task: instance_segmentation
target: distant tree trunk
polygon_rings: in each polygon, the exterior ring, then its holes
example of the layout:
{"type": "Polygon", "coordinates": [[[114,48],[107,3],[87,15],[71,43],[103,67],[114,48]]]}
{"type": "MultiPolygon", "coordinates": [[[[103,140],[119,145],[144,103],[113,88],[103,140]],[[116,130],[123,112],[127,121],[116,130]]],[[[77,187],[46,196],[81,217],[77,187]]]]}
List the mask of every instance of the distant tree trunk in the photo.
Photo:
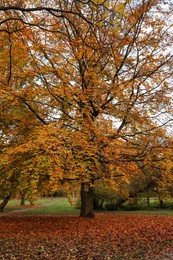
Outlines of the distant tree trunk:
{"type": "Polygon", "coordinates": [[[164,204],[163,197],[161,191],[157,188],[158,197],[160,205],[160,208],[163,208],[164,204]]]}
{"type": "Polygon", "coordinates": [[[164,203],[162,199],[160,199],[160,208],[163,208],[164,203]]]}
{"type": "Polygon", "coordinates": [[[25,205],[25,193],[21,193],[21,201],[20,205],[23,206],[25,205]]]}
{"type": "Polygon", "coordinates": [[[11,194],[6,196],[5,196],[1,204],[0,205],[0,212],[4,212],[3,211],[5,207],[8,203],[9,199],[10,201],[11,194]]]}
{"type": "Polygon", "coordinates": [[[164,204],[164,202],[162,197],[159,193],[159,198],[160,208],[163,208],[164,204]]]}
{"type": "Polygon", "coordinates": [[[82,183],[81,186],[81,209],[80,216],[82,217],[86,217],[90,218],[94,217],[94,190],[93,183],[82,183]]]}
{"type": "Polygon", "coordinates": [[[148,189],[147,194],[147,208],[150,208],[150,193],[148,189]]]}

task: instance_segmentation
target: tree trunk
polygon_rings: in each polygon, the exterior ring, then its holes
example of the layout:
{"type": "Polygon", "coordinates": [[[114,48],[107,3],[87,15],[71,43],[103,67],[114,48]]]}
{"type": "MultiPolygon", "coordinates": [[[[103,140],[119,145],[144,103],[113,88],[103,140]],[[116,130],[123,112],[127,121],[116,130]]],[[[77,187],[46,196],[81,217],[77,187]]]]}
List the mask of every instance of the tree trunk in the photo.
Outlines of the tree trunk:
{"type": "Polygon", "coordinates": [[[81,186],[81,209],[80,216],[82,217],[86,217],[90,218],[94,217],[94,190],[93,183],[82,183],[81,186]]]}
{"type": "Polygon", "coordinates": [[[0,212],[4,212],[3,211],[9,200],[11,196],[11,195],[12,194],[8,195],[5,197],[4,198],[1,204],[0,205],[0,212]]]}
{"type": "Polygon", "coordinates": [[[25,206],[25,193],[21,193],[21,201],[20,205],[23,206],[25,206]]]}
{"type": "Polygon", "coordinates": [[[147,192],[147,207],[149,210],[150,206],[150,194],[148,190],[147,192]]]}

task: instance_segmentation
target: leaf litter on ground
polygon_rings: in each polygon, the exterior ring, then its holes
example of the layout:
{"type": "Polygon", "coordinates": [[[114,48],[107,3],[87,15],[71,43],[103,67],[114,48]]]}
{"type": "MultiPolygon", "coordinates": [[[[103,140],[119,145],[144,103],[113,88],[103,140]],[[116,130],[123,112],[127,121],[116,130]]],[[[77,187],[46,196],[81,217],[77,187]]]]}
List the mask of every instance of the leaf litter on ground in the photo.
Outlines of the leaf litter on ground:
{"type": "Polygon", "coordinates": [[[137,259],[170,259],[168,258],[159,258],[164,255],[170,255],[173,247],[173,216],[155,215],[116,214],[98,213],[95,218],[88,219],[79,217],[75,215],[36,215],[2,215],[0,218],[0,259],[6,260],[23,259],[27,260],[34,259],[46,260],[57,259],[82,260],[97,259],[101,260],[126,259],[134,260],[137,259]]]}

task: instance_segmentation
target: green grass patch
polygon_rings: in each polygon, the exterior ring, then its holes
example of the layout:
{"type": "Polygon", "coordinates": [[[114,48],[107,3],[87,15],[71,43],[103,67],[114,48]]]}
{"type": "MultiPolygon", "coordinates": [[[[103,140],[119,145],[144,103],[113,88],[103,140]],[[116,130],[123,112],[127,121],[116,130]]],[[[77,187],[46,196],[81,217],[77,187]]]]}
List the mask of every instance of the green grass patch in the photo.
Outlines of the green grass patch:
{"type": "MultiPolygon", "coordinates": [[[[21,201],[17,199],[12,199],[8,202],[7,207],[11,208],[15,207],[16,208],[21,207],[20,203],[21,201]]],[[[46,198],[41,198],[35,201],[34,200],[34,205],[44,204],[47,203],[51,202],[54,198],[44,197],[46,198]]],[[[26,200],[25,202],[25,206],[23,207],[27,206],[26,207],[30,206],[30,202],[26,200]]],[[[0,204],[2,201],[3,200],[0,200],[0,204]]]]}
{"type": "Polygon", "coordinates": [[[59,198],[55,199],[51,199],[53,200],[46,205],[42,206],[38,208],[33,208],[26,211],[25,214],[79,214],[79,210],[74,207],[74,206],[70,204],[67,198],[59,198]]]}
{"type": "Polygon", "coordinates": [[[107,213],[113,213],[128,214],[146,214],[151,215],[149,214],[164,215],[173,215],[173,209],[152,209],[142,210],[144,209],[138,210],[120,210],[122,209],[114,211],[110,212],[112,211],[107,211],[107,213]]]}
{"type": "MultiPolygon", "coordinates": [[[[75,205],[71,205],[68,200],[67,198],[58,197],[54,198],[50,197],[44,197],[46,198],[41,198],[35,201],[34,203],[34,207],[31,207],[29,202],[27,200],[26,202],[26,206],[22,207],[20,205],[20,200],[14,199],[10,200],[4,211],[4,212],[9,213],[14,210],[18,210],[18,212],[16,213],[23,214],[28,214],[26,215],[33,214],[35,215],[40,214],[79,214],[80,210],[81,209],[76,209],[75,205]]],[[[155,208],[145,209],[133,210],[131,207],[131,210],[123,209],[118,210],[114,211],[95,211],[98,212],[120,214],[150,214],[173,215],[173,209],[169,208],[165,208],[161,209],[162,208],[155,208]]]]}
{"type": "MultiPolygon", "coordinates": [[[[79,214],[79,209],[76,209],[75,206],[71,205],[68,200],[67,198],[57,197],[58,198],[44,197],[46,198],[41,198],[37,200],[34,202],[34,206],[30,206],[30,202],[26,201],[25,206],[20,206],[20,200],[14,199],[10,200],[4,210],[4,212],[9,213],[15,210],[15,211],[18,210],[17,214],[18,213],[25,214],[79,214]]],[[[1,200],[0,202],[1,204],[1,200]]]]}
{"type": "MultiPolygon", "coordinates": [[[[25,202],[25,206],[21,206],[20,203],[21,201],[17,199],[11,199],[8,203],[4,210],[4,212],[10,212],[14,210],[18,210],[23,209],[23,211],[26,207],[26,209],[30,207],[31,207],[29,201],[26,200],[25,202]]],[[[34,204],[36,206],[37,206],[48,203],[52,201],[52,198],[47,197],[45,198],[41,198],[35,201],[34,204]]],[[[0,204],[2,201],[3,200],[0,200],[0,204]]]]}
{"type": "MultiPolygon", "coordinates": [[[[67,198],[41,198],[43,199],[38,199],[38,200],[34,202],[35,207],[22,207],[23,211],[22,209],[21,214],[78,214],[79,212],[80,211],[70,204],[67,198]]],[[[6,208],[7,211],[11,210],[20,209],[21,209],[21,207],[17,208],[16,207],[17,200],[11,200],[9,204],[9,207],[6,208]]],[[[19,211],[18,213],[20,213],[20,210],[19,211]]]]}

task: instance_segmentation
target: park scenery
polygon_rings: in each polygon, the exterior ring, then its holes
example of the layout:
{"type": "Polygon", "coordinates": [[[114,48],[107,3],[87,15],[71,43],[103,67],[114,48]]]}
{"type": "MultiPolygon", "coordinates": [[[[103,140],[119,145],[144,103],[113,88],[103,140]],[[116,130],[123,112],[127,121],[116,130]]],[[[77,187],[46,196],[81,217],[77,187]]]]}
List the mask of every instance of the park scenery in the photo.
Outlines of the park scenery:
{"type": "Polygon", "coordinates": [[[0,0],[0,253],[0,260],[22,259],[80,259],[168,259],[172,257],[173,235],[173,108],[173,0],[29,0],[0,0]]]}

